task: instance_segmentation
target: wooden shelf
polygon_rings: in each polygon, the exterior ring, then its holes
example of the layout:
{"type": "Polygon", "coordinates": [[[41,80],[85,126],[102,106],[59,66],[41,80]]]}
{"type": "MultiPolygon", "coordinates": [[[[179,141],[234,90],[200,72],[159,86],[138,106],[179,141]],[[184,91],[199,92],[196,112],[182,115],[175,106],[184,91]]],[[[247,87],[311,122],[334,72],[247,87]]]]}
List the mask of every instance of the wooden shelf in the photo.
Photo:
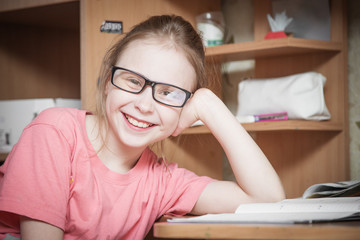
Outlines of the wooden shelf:
{"type": "Polygon", "coordinates": [[[78,0],[35,0],[29,1],[17,0],[14,0],[10,1],[0,1],[0,12],[12,11],[24,9],[28,9],[36,7],[48,6],[51,5],[64,3],[71,2],[78,2],[78,0]]]}
{"type": "Polygon", "coordinates": [[[342,43],[324,41],[304,39],[289,37],[287,38],[273,39],[239,43],[221,45],[207,48],[206,51],[206,56],[215,58],[217,60],[222,62],[243,60],[261,58],[284,56],[291,56],[299,54],[305,54],[319,52],[339,53],[342,49],[342,43]]]}
{"type": "MultiPolygon", "coordinates": [[[[35,5],[31,8],[20,8],[19,10],[9,9],[14,11],[9,11],[6,6],[0,5],[0,23],[4,25],[10,26],[15,29],[20,25],[27,26],[27,27],[34,26],[38,28],[41,27],[45,27],[51,29],[71,30],[74,31],[79,32],[80,26],[79,17],[80,19],[80,5],[78,1],[57,1],[44,1],[34,2],[35,5]],[[42,5],[41,2],[45,2],[42,5]]],[[[4,5],[6,3],[16,2],[17,1],[4,1],[4,5]]],[[[23,3],[31,2],[31,1],[27,1],[23,3]]]]}
{"type": "MultiPolygon", "coordinates": [[[[315,121],[295,120],[288,120],[286,121],[273,121],[250,123],[244,123],[242,124],[245,129],[250,132],[273,131],[332,131],[339,132],[343,130],[343,126],[339,123],[335,123],[327,121],[318,121],[320,122],[315,121]]],[[[188,135],[193,134],[210,134],[209,129],[205,126],[196,126],[186,129],[182,134],[188,135]]]]}
{"type": "Polygon", "coordinates": [[[8,153],[0,153],[0,162],[5,161],[8,155],[8,153]]]}
{"type": "MultiPolygon", "coordinates": [[[[285,56],[290,56],[313,53],[338,53],[342,51],[342,43],[336,42],[323,41],[297,38],[291,37],[285,38],[273,39],[221,45],[220,46],[208,47],[206,50],[206,56],[211,57],[220,62],[236,61],[241,60],[265,58],[285,56]]],[[[335,123],[327,121],[318,122],[314,121],[288,120],[290,121],[262,122],[242,124],[247,131],[255,132],[262,131],[335,131],[343,131],[343,125],[339,123],[335,123]]],[[[210,132],[206,126],[198,126],[187,129],[183,134],[209,134],[210,132]]]]}

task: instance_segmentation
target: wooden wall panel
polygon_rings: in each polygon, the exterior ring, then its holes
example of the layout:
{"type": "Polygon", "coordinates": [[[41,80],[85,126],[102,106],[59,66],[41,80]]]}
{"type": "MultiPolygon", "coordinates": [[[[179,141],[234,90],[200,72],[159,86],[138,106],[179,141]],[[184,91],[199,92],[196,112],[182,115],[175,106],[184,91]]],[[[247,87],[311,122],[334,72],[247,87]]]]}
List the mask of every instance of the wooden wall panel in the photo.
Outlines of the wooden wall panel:
{"type": "Polygon", "coordinates": [[[8,25],[4,26],[0,26],[1,31],[3,35],[0,39],[0,100],[36,98],[55,98],[59,97],[66,98],[80,98],[80,59],[79,34],[72,31],[59,31],[55,29],[41,28],[29,26],[8,25]]]}
{"type": "Polygon", "coordinates": [[[284,185],[287,196],[291,198],[300,196],[307,187],[313,184],[323,182],[329,182],[343,180],[347,180],[348,174],[346,167],[346,162],[340,161],[343,150],[340,146],[338,139],[342,133],[334,132],[319,132],[315,133],[311,131],[281,131],[277,132],[256,133],[256,140],[278,173],[284,185]]]}
{"type": "Polygon", "coordinates": [[[80,55],[79,12],[79,4],[76,2],[57,5],[55,5],[24,10],[12,12],[0,12],[0,29],[1,33],[0,44],[0,100],[36,98],[80,98],[80,55]],[[66,11],[71,22],[65,21],[64,27],[60,25],[61,20],[58,18],[63,18],[66,11]]]}

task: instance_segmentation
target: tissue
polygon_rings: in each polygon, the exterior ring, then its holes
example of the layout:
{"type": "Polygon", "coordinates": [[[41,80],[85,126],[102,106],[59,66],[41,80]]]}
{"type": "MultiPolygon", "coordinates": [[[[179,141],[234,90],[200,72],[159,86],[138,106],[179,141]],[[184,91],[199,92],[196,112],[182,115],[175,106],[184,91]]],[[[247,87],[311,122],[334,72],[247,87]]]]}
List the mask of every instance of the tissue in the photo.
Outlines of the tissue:
{"type": "Polygon", "coordinates": [[[283,11],[283,12],[275,14],[275,18],[272,18],[270,14],[267,14],[267,18],[271,29],[271,32],[266,35],[265,39],[278,38],[287,37],[286,33],[285,35],[285,30],[288,25],[292,22],[293,18],[291,18],[287,17],[286,12],[287,11],[283,11]]]}

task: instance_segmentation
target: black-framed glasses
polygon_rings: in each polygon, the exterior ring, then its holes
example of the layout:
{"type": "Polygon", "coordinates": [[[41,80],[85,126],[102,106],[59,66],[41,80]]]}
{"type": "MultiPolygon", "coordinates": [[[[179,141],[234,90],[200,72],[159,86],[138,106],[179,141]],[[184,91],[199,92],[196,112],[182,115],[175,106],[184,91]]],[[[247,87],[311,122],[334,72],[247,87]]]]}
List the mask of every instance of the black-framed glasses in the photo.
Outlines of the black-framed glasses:
{"type": "Polygon", "coordinates": [[[144,76],[131,70],[127,69],[121,67],[113,66],[112,71],[111,83],[116,87],[127,92],[137,94],[141,93],[145,88],[148,85],[152,87],[152,96],[154,100],[160,103],[168,106],[177,107],[183,107],[192,94],[192,93],[186,90],[176,86],[169,84],[164,83],[156,82],[150,80],[144,76]]]}

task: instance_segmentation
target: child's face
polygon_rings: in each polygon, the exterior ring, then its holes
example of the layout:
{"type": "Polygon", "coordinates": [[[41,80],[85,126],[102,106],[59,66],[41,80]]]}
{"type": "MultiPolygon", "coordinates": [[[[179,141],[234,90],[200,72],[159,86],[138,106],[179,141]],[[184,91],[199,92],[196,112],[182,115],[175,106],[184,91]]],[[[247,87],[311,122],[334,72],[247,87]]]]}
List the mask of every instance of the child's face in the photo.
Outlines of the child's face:
{"type": "MultiPolygon", "coordinates": [[[[146,86],[144,90],[138,94],[130,93],[117,88],[109,82],[106,91],[107,96],[106,105],[106,110],[110,128],[110,136],[119,143],[131,147],[144,147],[150,144],[166,138],[172,134],[176,128],[182,108],[170,107],[157,102],[153,99],[151,86],[146,86]]],[[[131,70],[144,76],[152,81],[165,83],[177,86],[192,92],[194,88],[196,80],[196,75],[192,66],[188,61],[183,53],[178,51],[173,48],[165,47],[154,42],[135,41],[126,49],[117,61],[116,66],[131,70]]]]}

